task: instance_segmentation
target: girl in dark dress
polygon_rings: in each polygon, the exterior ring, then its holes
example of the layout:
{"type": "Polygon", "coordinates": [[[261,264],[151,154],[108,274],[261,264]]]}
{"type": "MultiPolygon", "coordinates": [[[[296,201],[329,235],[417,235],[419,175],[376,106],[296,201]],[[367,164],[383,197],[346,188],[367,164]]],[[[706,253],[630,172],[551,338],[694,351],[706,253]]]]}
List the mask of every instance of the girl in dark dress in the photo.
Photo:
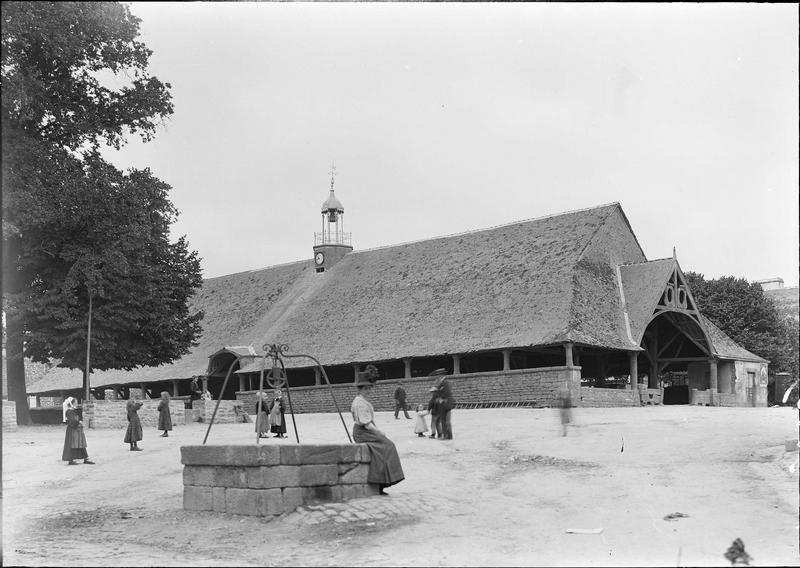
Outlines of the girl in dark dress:
{"type": "Polygon", "coordinates": [[[366,371],[357,373],[356,384],[358,392],[351,406],[351,413],[354,419],[353,434],[354,441],[358,443],[365,443],[369,449],[371,458],[367,480],[369,484],[378,485],[381,495],[386,495],[385,488],[400,482],[404,479],[404,474],[396,448],[393,442],[386,437],[384,433],[377,428],[374,422],[374,409],[368,398],[377,377],[377,370],[372,365],[368,365],[366,371]]]}
{"type": "Polygon", "coordinates": [[[130,451],[142,451],[138,446],[138,441],[142,440],[143,436],[143,432],[140,420],[138,414],[138,410],[143,406],[143,402],[131,398],[126,404],[127,418],[129,422],[125,435],[124,442],[130,444],[130,451]]]}
{"type": "Polygon", "coordinates": [[[87,446],[82,423],[79,419],[77,411],[77,403],[75,397],[68,397],[62,405],[63,411],[62,418],[67,424],[64,446],[62,454],[62,460],[67,461],[69,465],[77,465],[76,459],[83,459],[85,464],[95,464],[88,457],[87,446]]]}
{"type": "Polygon", "coordinates": [[[270,411],[269,422],[271,426],[271,432],[275,434],[275,437],[284,438],[287,431],[285,421],[285,405],[282,397],[282,393],[280,390],[276,390],[274,399],[270,405],[270,411]]]}
{"type": "Polygon", "coordinates": [[[163,391],[161,394],[161,399],[158,406],[159,418],[158,425],[158,429],[165,431],[160,437],[168,437],[168,431],[171,431],[173,427],[171,417],[169,405],[170,403],[170,397],[167,391],[163,391]]]}

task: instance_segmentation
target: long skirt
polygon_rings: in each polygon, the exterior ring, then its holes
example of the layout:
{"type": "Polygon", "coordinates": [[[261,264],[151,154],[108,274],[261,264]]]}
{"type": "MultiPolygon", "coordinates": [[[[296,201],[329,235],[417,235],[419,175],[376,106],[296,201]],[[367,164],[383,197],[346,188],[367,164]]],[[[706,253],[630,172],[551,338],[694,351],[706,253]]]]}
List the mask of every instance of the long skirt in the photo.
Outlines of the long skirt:
{"type": "Polygon", "coordinates": [[[265,435],[269,433],[270,431],[269,416],[266,411],[262,410],[257,416],[255,423],[255,431],[260,435],[264,434],[265,435]]]}
{"type": "Polygon", "coordinates": [[[169,406],[159,411],[158,430],[171,431],[173,428],[169,406]]]}
{"type": "Polygon", "coordinates": [[[371,457],[367,481],[372,484],[376,484],[387,487],[404,480],[404,475],[397,450],[394,443],[386,437],[369,430],[362,425],[354,424],[353,429],[353,440],[358,443],[366,443],[370,451],[371,457]]]}
{"type": "Polygon", "coordinates": [[[284,412],[279,412],[275,413],[271,413],[270,416],[271,432],[277,434],[285,434],[287,431],[284,412]]]}
{"type": "Polygon", "coordinates": [[[143,439],[143,432],[140,419],[136,414],[129,422],[129,424],[125,434],[124,443],[130,443],[137,442],[143,439]]]}
{"type": "Polygon", "coordinates": [[[74,428],[67,427],[66,432],[64,446],[62,454],[62,460],[67,461],[78,459],[85,459],[89,457],[86,448],[87,445],[82,425],[74,428]]]}

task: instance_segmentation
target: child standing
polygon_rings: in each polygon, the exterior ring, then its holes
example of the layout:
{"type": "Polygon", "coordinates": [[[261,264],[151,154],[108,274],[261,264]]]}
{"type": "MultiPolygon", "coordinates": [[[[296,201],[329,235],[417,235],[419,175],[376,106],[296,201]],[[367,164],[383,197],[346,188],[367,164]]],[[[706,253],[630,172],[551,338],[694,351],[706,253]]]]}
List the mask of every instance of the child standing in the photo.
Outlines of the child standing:
{"type": "Polygon", "coordinates": [[[424,437],[424,433],[428,431],[428,428],[425,417],[428,413],[423,404],[418,404],[416,408],[416,419],[414,431],[420,437],[424,437]]]}

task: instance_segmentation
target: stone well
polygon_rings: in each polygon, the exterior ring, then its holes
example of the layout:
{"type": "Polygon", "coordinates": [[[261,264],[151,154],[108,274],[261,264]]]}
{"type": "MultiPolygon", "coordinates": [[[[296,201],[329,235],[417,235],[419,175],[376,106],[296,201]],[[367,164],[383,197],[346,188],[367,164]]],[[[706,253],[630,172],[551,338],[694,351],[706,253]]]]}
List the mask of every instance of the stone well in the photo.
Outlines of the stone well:
{"type": "Polygon", "coordinates": [[[280,515],[304,505],[323,502],[338,502],[379,493],[379,486],[366,483],[371,453],[365,444],[288,445],[266,444],[244,445],[205,445],[181,447],[184,489],[183,500],[185,510],[225,512],[234,514],[267,517],[280,515]]]}

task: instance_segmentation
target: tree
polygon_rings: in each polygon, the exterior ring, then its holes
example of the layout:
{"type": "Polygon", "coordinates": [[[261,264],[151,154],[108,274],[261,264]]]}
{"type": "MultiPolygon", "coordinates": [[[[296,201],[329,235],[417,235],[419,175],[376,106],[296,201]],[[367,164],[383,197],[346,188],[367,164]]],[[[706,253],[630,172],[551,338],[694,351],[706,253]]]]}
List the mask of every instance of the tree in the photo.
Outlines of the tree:
{"type": "Polygon", "coordinates": [[[788,320],[782,320],[774,304],[764,293],[760,285],[755,283],[748,283],[746,279],[729,276],[706,281],[701,273],[686,272],[687,282],[702,314],[710,320],[737,343],[749,351],[770,361],[770,370],[772,374],[779,372],[789,372],[797,377],[797,324],[788,320]]]}
{"type": "Polygon", "coordinates": [[[173,112],[169,85],[146,73],[151,51],[137,40],[140,20],[118,2],[4,2],[2,13],[3,307],[6,317],[9,398],[17,402],[18,422],[29,423],[24,371],[24,356],[37,361],[59,360],[61,366],[82,369],[88,376],[85,357],[89,308],[92,304],[92,369],[110,369],[162,364],[187,353],[199,334],[201,313],[189,314],[188,299],[201,283],[199,259],[182,238],[171,244],[168,231],[178,214],[166,195],[170,187],[145,170],[122,173],[102,159],[98,150],[103,143],[118,149],[135,132],[149,141],[162,121],[173,112]],[[102,73],[128,78],[127,84],[115,90],[106,86],[102,73]]]}

